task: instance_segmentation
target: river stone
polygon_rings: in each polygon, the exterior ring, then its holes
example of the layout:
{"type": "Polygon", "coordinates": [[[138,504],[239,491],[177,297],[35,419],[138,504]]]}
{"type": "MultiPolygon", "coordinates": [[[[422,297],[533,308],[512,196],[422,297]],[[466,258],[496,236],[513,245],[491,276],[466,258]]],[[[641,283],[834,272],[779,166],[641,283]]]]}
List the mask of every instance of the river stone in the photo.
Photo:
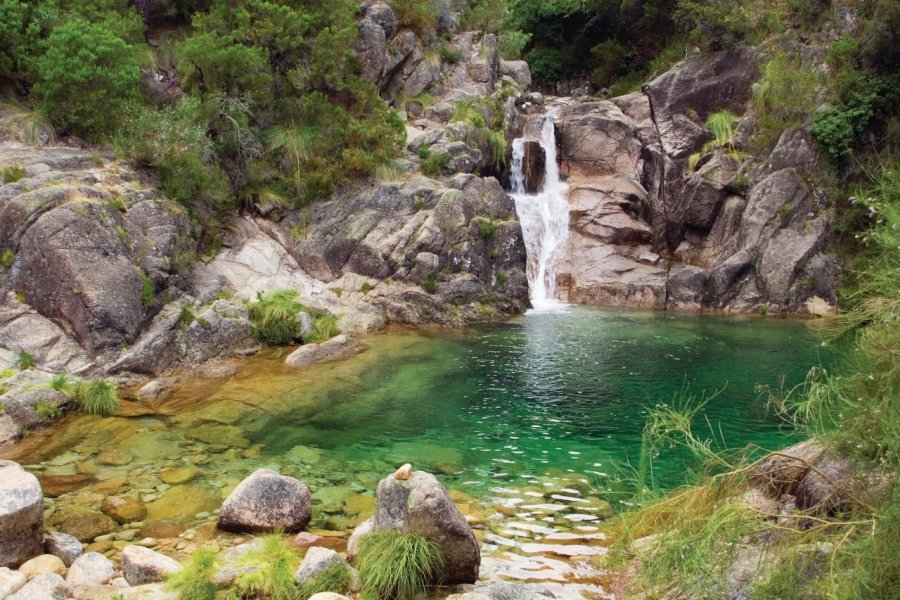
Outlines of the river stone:
{"type": "Polygon", "coordinates": [[[73,515],[65,519],[59,527],[60,531],[73,536],[82,542],[92,542],[96,537],[113,532],[116,528],[116,523],[109,517],[99,512],[93,511],[73,515]]]}
{"type": "Polygon", "coordinates": [[[23,573],[9,569],[8,567],[0,567],[0,599],[4,599],[22,588],[27,583],[27,578],[23,573]]]}
{"type": "Polygon", "coordinates": [[[217,524],[221,530],[237,532],[266,532],[278,529],[288,532],[297,532],[305,528],[311,517],[311,496],[309,490],[302,482],[267,469],[259,469],[239,484],[222,505],[217,524]]]}
{"type": "Polygon", "coordinates": [[[342,354],[348,349],[348,338],[343,335],[339,335],[321,344],[307,344],[302,346],[289,355],[285,360],[285,365],[297,367],[304,366],[316,361],[342,354]]]}
{"type": "Polygon", "coordinates": [[[347,562],[338,554],[334,550],[321,547],[310,547],[305,555],[294,576],[294,583],[300,585],[315,578],[320,572],[335,565],[347,565],[347,562]]]}
{"type": "Polygon", "coordinates": [[[43,549],[43,497],[38,479],[23,469],[15,462],[0,460],[0,566],[15,566],[34,556],[41,554],[43,549]]]}
{"type": "Polygon", "coordinates": [[[60,496],[80,489],[88,485],[97,481],[93,475],[85,474],[72,474],[68,475],[41,475],[39,478],[44,495],[51,498],[55,498],[60,496]]]}
{"type": "Polygon", "coordinates": [[[185,483],[194,478],[199,472],[197,468],[192,466],[185,467],[169,468],[161,470],[160,475],[161,480],[165,483],[175,485],[185,483]]]}
{"type": "Polygon", "coordinates": [[[310,597],[309,600],[351,600],[346,596],[332,592],[320,592],[310,597]]]}
{"type": "Polygon", "coordinates": [[[132,496],[106,497],[101,506],[101,511],[110,517],[120,524],[132,523],[143,520],[147,514],[147,509],[144,503],[138,498],[132,496]]]}
{"type": "Polygon", "coordinates": [[[37,576],[29,582],[17,592],[5,600],[67,600],[72,598],[72,593],[70,588],[66,581],[60,575],[53,573],[46,573],[37,576]]]}
{"type": "Polygon", "coordinates": [[[101,465],[118,466],[123,466],[129,464],[132,460],[133,456],[130,452],[119,450],[111,450],[103,452],[97,456],[96,462],[101,465]]]}
{"type": "Polygon", "coordinates": [[[446,585],[475,582],[478,578],[480,563],[480,551],[473,532],[459,508],[454,504],[447,491],[432,474],[415,470],[407,480],[399,480],[392,475],[382,480],[377,487],[377,508],[374,516],[358,526],[349,543],[348,553],[355,554],[363,535],[374,531],[389,530],[409,532],[426,538],[438,544],[444,559],[444,571],[441,580],[446,585]]]}
{"type": "Polygon", "coordinates": [[[24,574],[30,579],[44,573],[55,573],[62,576],[66,575],[66,566],[64,562],[56,556],[49,554],[45,554],[33,558],[25,562],[19,567],[19,571],[24,574]]]}
{"type": "Polygon", "coordinates": [[[80,541],[73,536],[60,532],[51,532],[45,535],[44,546],[46,552],[60,558],[67,567],[71,565],[77,558],[83,554],[82,545],[80,541]]]}
{"type": "Polygon", "coordinates": [[[88,552],[74,561],[69,570],[66,581],[70,586],[97,585],[102,585],[107,583],[119,575],[114,563],[105,556],[97,552],[88,552]]]}
{"type": "Polygon", "coordinates": [[[125,578],[131,586],[165,581],[168,576],[178,571],[183,567],[173,559],[155,551],[139,546],[130,545],[123,548],[121,556],[121,563],[125,578]]]}

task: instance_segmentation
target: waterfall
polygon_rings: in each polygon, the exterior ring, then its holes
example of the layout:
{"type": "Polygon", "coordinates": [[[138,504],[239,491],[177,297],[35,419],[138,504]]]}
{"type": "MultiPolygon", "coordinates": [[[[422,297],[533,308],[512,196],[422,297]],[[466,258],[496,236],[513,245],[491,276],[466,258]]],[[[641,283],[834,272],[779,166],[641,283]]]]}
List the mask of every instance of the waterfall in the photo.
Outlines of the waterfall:
{"type": "Polygon", "coordinates": [[[515,201],[517,214],[521,225],[528,258],[527,271],[530,298],[534,311],[543,312],[563,309],[566,304],[556,299],[556,274],[554,261],[556,252],[568,238],[569,224],[568,205],[564,196],[566,185],[560,181],[555,136],[555,125],[552,115],[542,117],[540,139],[534,140],[525,137],[514,139],[510,180],[511,194],[515,201]],[[543,187],[537,194],[527,194],[527,183],[524,165],[526,141],[537,141],[545,155],[545,169],[543,187]]]}

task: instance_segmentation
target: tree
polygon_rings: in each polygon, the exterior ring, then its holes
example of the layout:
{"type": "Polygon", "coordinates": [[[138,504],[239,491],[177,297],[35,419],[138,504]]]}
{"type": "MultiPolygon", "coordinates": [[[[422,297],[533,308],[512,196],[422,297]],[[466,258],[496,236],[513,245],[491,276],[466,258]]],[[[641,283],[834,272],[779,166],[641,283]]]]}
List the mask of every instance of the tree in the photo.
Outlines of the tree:
{"type": "Polygon", "coordinates": [[[102,27],[78,18],[56,27],[46,41],[47,51],[35,61],[36,80],[32,93],[55,125],[90,139],[102,138],[114,130],[129,103],[140,94],[140,68],[134,57],[133,48],[123,40],[102,27]]]}

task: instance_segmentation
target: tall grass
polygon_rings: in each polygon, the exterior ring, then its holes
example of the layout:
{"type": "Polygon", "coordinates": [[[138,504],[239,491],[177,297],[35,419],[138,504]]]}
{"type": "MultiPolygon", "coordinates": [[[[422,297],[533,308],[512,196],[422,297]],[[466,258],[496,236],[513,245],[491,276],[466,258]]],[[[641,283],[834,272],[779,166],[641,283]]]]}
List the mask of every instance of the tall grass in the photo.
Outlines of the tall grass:
{"type": "Polygon", "coordinates": [[[106,380],[95,380],[80,383],[74,388],[73,397],[84,413],[95,415],[108,416],[114,413],[119,407],[117,384],[106,380]]]}
{"type": "Polygon", "coordinates": [[[299,585],[298,598],[301,600],[308,600],[317,593],[326,592],[331,592],[339,594],[344,594],[349,590],[350,584],[350,568],[345,564],[335,564],[319,572],[311,579],[299,585]]]}
{"type": "Polygon", "coordinates": [[[183,568],[169,576],[167,583],[168,588],[178,593],[180,600],[217,600],[218,587],[212,581],[212,577],[216,571],[218,559],[218,552],[211,548],[201,548],[192,555],[183,566],[183,568]]]}
{"type": "Polygon", "coordinates": [[[784,52],[777,52],[763,68],[763,76],[754,92],[754,103],[757,114],[758,130],[754,140],[756,146],[761,150],[765,150],[774,144],[783,131],[800,126],[814,107],[816,90],[820,80],[816,74],[803,69],[798,56],[784,52]]]}
{"type": "Polygon", "coordinates": [[[419,536],[407,533],[394,531],[378,531],[363,537],[356,559],[356,565],[359,570],[363,593],[379,600],[410,600],[421,594],[429,585],[437,583],[443,568],[443,558],[436,543],[419,536]]]}
{"type": "Polygon", "coordinates": [[[253,567],[250,571],[242,573],[235,579],[235,586],[240,595],[251,598],[265,598],[271,600],[295,600],[298,591],[293,579],[294,573],[300,561],[299,557],[288,545],[286,538],[277,532],[264,537],[261,545],[249,551],[240,558],[240,566],[253,567]]]}

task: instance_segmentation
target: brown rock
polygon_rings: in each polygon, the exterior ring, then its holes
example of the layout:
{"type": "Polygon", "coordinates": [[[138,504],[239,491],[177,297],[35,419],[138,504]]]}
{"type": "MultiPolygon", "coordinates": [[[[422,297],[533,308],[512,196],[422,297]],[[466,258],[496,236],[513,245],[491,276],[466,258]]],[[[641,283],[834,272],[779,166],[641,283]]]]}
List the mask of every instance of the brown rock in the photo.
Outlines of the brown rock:
{"type": "Polygon", "coordinates": [[[189,467],[168,468],[160,471],[160,477],[163,482],[168,484],[175,485],[185,483],[194,478],[199,472],[196,467],[189,466],[189,467]]]}
{"type": "Polygon", "coordinates": [[[109,517],[99,512],[92,511],[74,515],[65,519],[59,527],[59,530],[75,537],[82,542],[91,542],[97,537],[111,532],[116,529],[116,523],[109,517]]]}
{"type": "Polygon", "coordinates": [[[133,496],[120,496],[118,497],[111,497],[104,500],[101,506],[102,512],[111,517],[119,524],[129,523],[143,520],[147,514],[147,508],[141,500],[133,496]]]}
{"type": "Polygon", "coordinates": [[[412,468],[411,464],[407,463],[402,466],[396,471],[394,475],[395,479],[399,480],[404,481],[409,479],[412,473],[412,468]]]}
{"type": "Polygon", "coordinates": [[[77,474],[73,475],[40,475],[39,478],[44,495],[53,498],[78,490],[96,481],[96,478],[91,475],[83,474],[77,474]]]}

